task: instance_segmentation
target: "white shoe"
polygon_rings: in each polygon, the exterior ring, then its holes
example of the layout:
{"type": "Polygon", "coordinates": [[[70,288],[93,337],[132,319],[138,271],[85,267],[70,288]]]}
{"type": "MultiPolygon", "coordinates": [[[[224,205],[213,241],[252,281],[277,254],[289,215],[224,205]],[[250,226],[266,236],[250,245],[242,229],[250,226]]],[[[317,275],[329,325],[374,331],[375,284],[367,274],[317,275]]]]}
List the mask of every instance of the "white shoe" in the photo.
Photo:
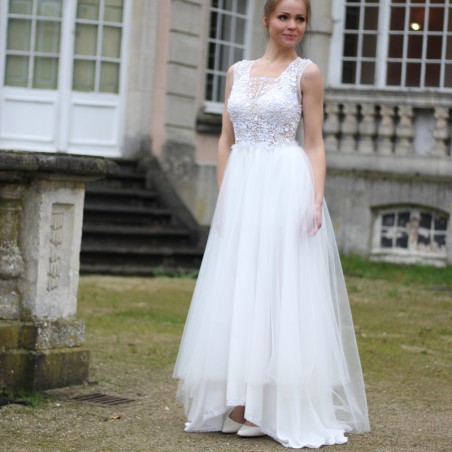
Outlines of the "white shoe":
{"type": "Polygon", "coordinates": [[[265,436],[265,432],[264,434],[259,426],[254,426],[242,425],[242,427],[237,431],[237,435],[243,437],[254,437],[265,436]]]}
{"type": "Polygon", "coordinates": [[[241,423],[236,422],[230,418],[230,414],[231,414],[235,407],[234,407],[229,410],[226,413],[222,429],[222,433],[237,433],[243,426],[243,424],[241,423]]]}

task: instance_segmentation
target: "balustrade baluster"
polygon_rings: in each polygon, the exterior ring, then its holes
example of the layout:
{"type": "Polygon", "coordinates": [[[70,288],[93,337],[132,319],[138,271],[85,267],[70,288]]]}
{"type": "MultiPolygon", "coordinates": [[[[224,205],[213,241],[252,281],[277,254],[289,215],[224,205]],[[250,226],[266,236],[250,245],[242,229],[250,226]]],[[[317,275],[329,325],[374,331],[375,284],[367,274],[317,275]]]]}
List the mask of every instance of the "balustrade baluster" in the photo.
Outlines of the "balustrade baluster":
{"type": "Polygon", "coordinates": [[[390,106],[382,105],[380,111],[381,117],[381,121],[378,130],[377,152],[381,154],[391,154],[393,146],[392,138],[394,134],[394,107],[390,106]]]}
{"type": "Polygon", "coordinates": [[[435,140],[435,144],[432,151],[432,155],[439,156],[443,156],[447,155],[447,150],[446,141],[449,137],[448,123],[449,115],[449,111],[448,107],[438,107],[434,108],[435,128],[433,132],[433,136],[435,140]]]}
{"type": "Polygon", "coordinates": [[[328,102],[325,106],[326,119],[324,123],[324,129],[323,127],[324,135],[325,139],[324,139],[326,151],[329,152],[337,152],[339,149],[339,145],[337,136],[340,130],[339,113],[339,104],[335,102],[328,102]]]}
{"type": "Polygon", "coordinates": [[[361,111],[362,119],[359,125],[359,134],[360,138],[358,142],[358,151],[361,153],[373,153],[375,149],[373,138],[376,132],[375,111],[375,106],[371,104],[361,104],[361,111]]]}
{"type": "Polygon", "coordinates": [[[340,144],[340,148],[341,152],[356,152],[356,135],[358,131],[357,112],[357,105],[353,104],[344,104],[343,111],[345,116],[343,121],[341,125],[342,138],[340,144]]]}
{"type": "Polygon", "coordinates": [[[399,141],[395,147],[396,154],[405,155],[413,153],[413,148],[412,141],[414,133],[413,124],[413,108],[410,106],[404,105],[406,106],[399,106],[398,115],[399,113],[400,120],[395,130],[396,135],[399,141]]]}

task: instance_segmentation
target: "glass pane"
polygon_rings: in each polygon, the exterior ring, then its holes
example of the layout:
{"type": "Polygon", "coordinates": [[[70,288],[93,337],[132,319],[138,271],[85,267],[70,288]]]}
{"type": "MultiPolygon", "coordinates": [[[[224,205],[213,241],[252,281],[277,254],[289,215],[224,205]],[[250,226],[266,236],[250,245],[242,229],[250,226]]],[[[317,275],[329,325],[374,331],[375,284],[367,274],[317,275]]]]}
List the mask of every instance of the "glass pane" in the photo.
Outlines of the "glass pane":
{"type": "Polygon", "coordinates": [[[61,23],[52,21],[37,21],[36,27],[36,31],[35,50],[39,52],[59,53],[60,41],[60,33],[61,23]]]}
{"type": "Polygon", "coordinates": [[[210,29],[210,33],[209,37],[212,39],[217,39],[217,29],[218,13],[214,11],[211,14],[210,29]]]}
{"type": "Polygon", "coordinates": [[[425,8],[421,8],[415,7],[417,8],[411,8],[410,15],[410,26],[413,30],[413,24],[417,24],[420,27],[419,30],[423,30],[424,28],[425,8]]]}
{"type": "Polygon", "coordinates": [[[382,248],[392,248],[392,237],[389,231],[383,230],[382,233],[380,244],[382,248]]]}
{"type": "Polygon", "coordinates": [[[391,18],[390,29],[392,30],[403,31],[405,26],[405,8],[398,8],[392,7],[391,12],[391,18]]]}
{"type": "Polygon", "coordinates": [[[112,58],[120,58],[122,29],[117,27],[112,27],[106,26],[103,28],[102,47],[102,56],[112,58]]]}
{"type": "Polygon", "coordinates": [[[234,41],[238,44],[244,44],[245,42],[245,35],[247,19],[243,19],[237,18],[236,21],[236,33],[234,41]]]}
{"type": "Polygon", "coordinates": [[[79,0],[77,6],[77,18],[89,20],[98,20],[99,16],[99,0],[79,0]]]}
{"type": "Polygon", "coordinates": [[[401,63],[388,63],[387,68],[387,77],[386,84],[389,86],[400,86],[401,82],[401,77],[402,67],[401,63]]]}
{"type": "Polygon", "coordinates": [[[74,61],[73,78],[73,89],[80,91],[94,91],[95,77],[95,62],[91,61],[76,60],[74,61]]]}
{"type": "Polygon", "coordinates": [[[408,52],[407,54],[408,58],[412,58],[421,59],[422,57],[423,36],[421,35],[415,35],[411,34],[408,39],[408,52]]]}
{"type": "Polygon", "coordinates": [[[437,249],[445,249],[446,247],[446,236],[444,235],[434,235],[434,248],[437,249]]]}
{"type": "Polygon", "coordinates": [[[376,35],[364,35],[363,38],[362,56],[365,57],[369,57],[371,58],[376,56],[377,40],[377,39],[376,35]]]}
{"type": "Polygon", "coordinates": [[[425,86],[430,87],[439,87],[440,77],[440,68],[441,68],[440,64],[428,64],[426,65],[425,86]]]}
{"type": "Polygon", "coordinates": [[[421,249],[425,247],[429,247],[431,239],[430,235],[428,232],[426,235],[425,231],[419,231],[418,234],[418,239],[417,241],[418,245],[421,245],[421,249]]]}
{"type": "Polygon", "coordinates": [[[217,69],[226,73],[229,67],[232,63],[230,60],[230,46],[221,45],[219,47],[218,45],[219,51],[219,66],[217,69]]]}
{"type": "Polygon", "coordinates": [[[97,52],[97,42],[98,26],[96,25],[77,24],[76,29],[75,46],[74,51],[76,55],[89,55],[94,56],[97,52]]]}
{"type": "Polygon", "coordinates": [[[441,59],[442,47],[443,41],[442,36],[430,36],[428,37],[427,48],[427,59],[441,59]]]}
{"type": "Polygon", "coordinates": [[[111,22],[122,23],[123,9],[123,0],[105,0],[104,13],[104,21],[111,22]]]}
{"type": "Polygon", "coordinates": [[[420,216],[420,220],[419,225],[421,228],[425,228],[430,230],[432,225],[432,215],[427,213],[421,213],[420,216]]]}
{"type": "Polygon", "coordinates": [[[239,0],[237,3],[237,12],[240,14],[246,15],[247,3],[247,1],[245,0],[239,0]]]}
{"type": "Polygon", "coordinates": [[[103,62],[101,64],[100,83],[99,92],[119,93],[119,67],[120,67],[118,63],[103,62]]]}
{"type": "Polygon", "coordinates": [[[44,89],[57,89],[58,73],[58,58],[36,57],[34,63],[33,88],[44,89]]]}
{"type": "Polygon", "coordinates": [[[445,73],[444,86],[450,88],[452,88],[452,64],[449,64],[445,66],[445,73]]]}
{"type": "Polygon", "coordinates": [[[357,57],[358,47],[358,35],[356,34],[345,34],[344,39],[344,43],[343,56],[357,57]]]}
{"type": "Polygon", "coordinates": [[[227,10],[228,11],[233,11],[233,4],[234,0],[223,0],[223,9],[227,10]]]}
{"type": "Polygon", "coordinates": [[[395,214],[386,214],[382,216],[382,225],[388,227],[393,226],[395,223],[395,214]]]}
{"type": "Polygon", "coordinates": [[[447,39],[446,55],[446,59],[451,60],[452,60],[452,36],[448,36],[447,39]]]}
{"type": "Polygon", "coordinates": [[[9,13],[12,14],[18,14],[31,15],[32,13],[33,0],[10,0],[9,3],[9,13]]]}
{"type": "Polygon", "coordinates": [[[223,102],[224,100],[225,89],[226,83],[226,77],[224,76],[220,76],[219,75],[218,80],[217,96],[216,98],[218,102],[223,102]]]}
{"type": "Polygon", "coordinates": [[[405,227],[406,227],[410,220],[410,213],[408,212],[400,212],[398,215],[398,220],[397,222],[398,226],[405,227]]]}
{"type": "Polygon", "coordinates": [[[244,59],[244,50],[239,48],[235,48],[234,51],[234,55],[233,60],[236,61],[242,61],[240,60],[244,59]]]}
{"type": "Polygon", "coordinates": [[[206,100],[211,101],[213,100],[213,78],[214,78],[213,74],[207,74],[206,89],[206,100]]]}
{"type": "Polygon", "coordinates": [[[446,217],[436,217],[434,221],[434,227],[436,231],[446,231],[448,222],[446,217]]]}
{"type": "Polygon", "coordinates": [[[356,80],[356,62],[352,61],[344,61],[343,63],[342,78],[342,83],[349,84],[347,83],[354,84],[356,80]]]}
{"type": "Polygon", "coordinates": [[[408,63],[407,66],[406,77],[406,81],[405,86],[410,87],[420,87],[421,81],[421,67],[422,67],[420,63],[408,63]]]}
{"type": "Polygon", "coordinates": [[[231,34],[232,32],[232,16],[225,14],[224,14],[222,18],[221,32],[221,36],[220,39],[224,41],[229,42],[234,41],[234,39],[231,34]]]}
{"type": "Polygon", "coordinates": [[[12,86],[27,87],[28,77],[29,58],[22,56],[15,56],[9,55],[6,59],[5,81],[5,85],[12,86]]]}
{"type": "Polygon", "coordinates": [[[452,7],[449,8],[448,22],[448,26],[447,30],[450,32],[452,32],[452,7]]]}
{"type": "Polygon", "coordinates": [[[445,12],[444,8],[430,8],[429,11],[429,22],[428,27],[429,31],[443,31],[444,25],[444,16],[445,12]]]}
{"type": "Polygon", "coordinates": [[[360,7],[347,7],[346,10],[346,14],[345,29],[348,30],[359,30],[359,29],[360,7]]]}
{"type": "Polygon", "coordinates": [[[378,19],[379,15],[378,12],[379,12],[378,8],[371,7],[367,7],[365,10],[364,29],[367,30],[377,30],[378,28],[378,19]]]}
{"type": "Polygon", "coordinates": [[[404,232],[398,231],[397,234],[396,243],[396,247],[400,248],[404,248],[404,249],[408,248],[408,234],[404,232]]]}
{"type": "Polygon", "coordinates": [[[38,0],[38,16],[55,17],[61,17],[62,13],[62,0],[38,0]]]}
{"type": "Polygon", "coordinates": [[[374,84],[375,64],[374,62],[362,62],[361,67],[361,84],[369,85],[373,85],[374,84]]]}
{"type": "Polygon", "coordinates": [[[389,45],[388,54],[389,58],[402,58],[403,54],[403,44],[404,36],[402,35],[390,35],[389,41],[389,45]]]}
{"type": "Polygon", "coordinates": [[[8,24],[7,41],[7,50],[13,50],[30,51],[31,26],[31,20],[14,19],[10,19],[8,24]]]}

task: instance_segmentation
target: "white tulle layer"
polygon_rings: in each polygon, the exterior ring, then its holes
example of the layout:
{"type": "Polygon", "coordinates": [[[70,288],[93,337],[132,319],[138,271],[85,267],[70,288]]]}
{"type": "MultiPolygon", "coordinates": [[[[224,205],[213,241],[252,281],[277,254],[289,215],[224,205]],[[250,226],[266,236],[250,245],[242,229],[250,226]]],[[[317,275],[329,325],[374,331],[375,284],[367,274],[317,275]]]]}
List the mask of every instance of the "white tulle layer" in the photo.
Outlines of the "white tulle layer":
{"type": "Polygon", "coordinates": [[[310,163],[304,151],[297,145],[275,147],[235,145],[231,153],[216,208],[208,241],[186,324],[173,377],[180,379],[177,396],[183,400],[187,416],[186,431],[221,431],[225,411],[231,406],[246,405],[246,419],[257,424],[269,435],[286,447],[300,448],[347,442],[344,432],[363,432],[369,430],[365,392],[349,305],[333,230],[327,208],[323,207],[323,227],[313,236],[313,189],[310,163]]]}

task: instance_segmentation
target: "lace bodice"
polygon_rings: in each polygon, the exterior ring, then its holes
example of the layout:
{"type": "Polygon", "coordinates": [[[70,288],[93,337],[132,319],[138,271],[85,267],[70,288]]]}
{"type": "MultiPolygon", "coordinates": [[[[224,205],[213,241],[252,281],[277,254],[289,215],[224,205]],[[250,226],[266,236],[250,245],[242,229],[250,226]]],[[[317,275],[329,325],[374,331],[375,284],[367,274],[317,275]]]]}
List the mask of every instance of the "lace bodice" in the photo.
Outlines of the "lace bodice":
{"type": "Polygon", "coordinates": [[[304,70],[312,61],[298,58],[293,60],[279,77],[255,77],[250,75],[251,70],[254,62],[246,60],[236,63],[232,88],[228,103],[228,112],[233,125],[236,144],[249,143],[256,143],[272,145],[277,145],[294,143],[302,111],[301,103],[300,82],[301,76],[304,70]]]}

